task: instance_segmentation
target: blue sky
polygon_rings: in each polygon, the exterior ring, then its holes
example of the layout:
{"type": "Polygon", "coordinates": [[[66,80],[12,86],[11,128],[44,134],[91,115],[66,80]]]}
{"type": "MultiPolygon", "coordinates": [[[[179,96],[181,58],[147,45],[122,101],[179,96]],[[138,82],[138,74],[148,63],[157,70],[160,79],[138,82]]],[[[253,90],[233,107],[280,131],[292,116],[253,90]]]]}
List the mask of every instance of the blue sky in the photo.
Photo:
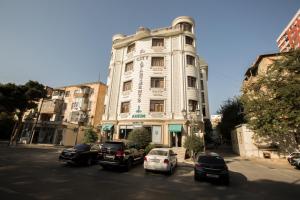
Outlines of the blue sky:
{"type": "Polygon", "coordinates": [[[86,82],[96,81],[100,78],[102,82],[106,82],[111,48],[111,38],[115,33],[133,34],[140,25],[150,28],[157,28],[170,26],[173,19],[178,16],[187,15],[193,17],[196,22],[197,50],[199,54],[209,63],[209,98],[211,114],[214,114],[224,100],[239,94],[241,84],[245,70],[251,65],[259,54],[272,53],[277,52],[276,39],[300,7],[299,0],[216,0],[165,0],[161,1],[157,0],[109,0],[105,1],[95,0],[0,0],[0,83],[14,82],[22,84],[31,79],[53,87],[86,82]]]}

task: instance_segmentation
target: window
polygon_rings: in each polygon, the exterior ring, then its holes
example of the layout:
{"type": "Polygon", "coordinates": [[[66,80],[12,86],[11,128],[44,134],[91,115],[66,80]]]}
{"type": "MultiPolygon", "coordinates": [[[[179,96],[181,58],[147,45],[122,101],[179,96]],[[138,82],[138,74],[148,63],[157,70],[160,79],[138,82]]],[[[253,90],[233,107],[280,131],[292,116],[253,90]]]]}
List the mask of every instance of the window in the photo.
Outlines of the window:
{"type": "Polygon", "coordinates": [[[200,72],[200,78],[203,78],[203,74],[204,73],[200,72]]]}
{"type": "Polygon", "coordinates": [[[205,103],[205,97],[204,92],[201,92],[201,99],[202,103],[205,103]]]}
{"type": "Polygon", "coordinates": [[[135,43],[132,44],[127,47],[127,53],[129,53],[135,51],[135,43]]]}
{"type": "Polygon", "coordinates": [[[126,81],[125,83],[124,81],[123,87],[123,91],[126,91],[131,90],[132,82],[133,81],[126,81]]]}
{"type": "Polygon", "coordinates": [[[192,30],[192,25],[188,23],[182,23],[181,26],[184,31],[188,31],[191,32],[192,30]]]}
{"type": "Polygon", "coordinates": [[[151,88],[164,88],[164,78],[160,77],[152,77],[151,80],[151,88]]]}
{"type": "Polygon", "coordinates": [[[188,101],[189,105],[189,111],[191,112],[195,112],[198,106],[198,102],[194,100],[190,100],[188,101]]]}
{"type": "Polygon", "coordinates": [[[200,84],[201,90],[204,90],[204,84],[203,80],[200,80],[200,84]]]}
{"type": "Polygon", "coordinates": [[[177,29],[179,27],[181,30],[186,31],[187,31],[191,32],[192,30],[192,25],[188,23],[184,22],[177,24],[176,27],[177,29]]]}
{"type": "Polygon", "coordinates": [[[150,112],[164,112],[164,100],[150,100],[150,112]]]}
{"type": "Polygon", "coordinates": [[[153,38],[152,41],[152,46],[155,47],[153,46],[158,46],[163,47],[164,45],[164,39],[162,38],[153,38]]]}
{"type": "Polygon", "coordinates": [[[70,113],[71,117],[70,115],[70,120],[71,122],[75,122],[79,121],[79,117],[80,113],[77,111],[73,112],[70,113]]]}
{"type": "Polygon", "coordinates": [[[196,78],[191,76],[188,76],[188,87],[192,87],[195,88],[196,86],[196,78]]]}
{"type": "Polygon", "coordinates": [[[205,118],[206,115],[206,110],[205,106],[202,106],[202,113],[205,118]]]}
{"type": "Polygon", "coordinates": [[[195,58],[193,56],[189,55],[186,56],[187,64],[189,65],[193,65],[194,67],[195,63],[195,58]]]}
{"type": "Polygon", "coordinates": [[[88,104],[88,110],[91,110],[92,105],[92,101],[89,101],[88,104]]]}
{"type": "Polygon", "coordinates": [[[151,60],[151,66],[164,66],[164,57],[152,57],[151,60]]]}
{"type": "Polygon", "coordinates": [[[65,96],[65,97],[69,97],[70,95],[70,91],[66,91],[65,96]]]}
{"type": "Polygon", "coordinates": [[[193,45],[193,41],[194,41],[192,37],[186,36],[185,37],[186,44],[193,45]]]}
{"type": "Polygon", "coordinates": [[[130,71],[134,70],[133,69],[133,60],[132,62],[126,63],[125,68],[125,72],[130,71]]]}
{"type": "Polygon", "coordinates": [[[121,113],[129,113],[130,103],[131,102],[122,102],[121,105],[121,113]]]}

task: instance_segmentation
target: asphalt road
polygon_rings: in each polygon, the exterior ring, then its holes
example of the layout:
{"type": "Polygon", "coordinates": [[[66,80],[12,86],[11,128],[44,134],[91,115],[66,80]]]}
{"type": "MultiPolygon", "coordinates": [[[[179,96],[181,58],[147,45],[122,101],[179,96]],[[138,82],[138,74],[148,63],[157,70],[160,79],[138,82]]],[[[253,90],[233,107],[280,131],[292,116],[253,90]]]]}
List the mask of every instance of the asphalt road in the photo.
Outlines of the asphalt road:
{"type": "Polygon", "coordinates": [[[226,158],[230,170],[231,180],[230,186],[223,186],[213,182],[195,182],[193,178],[193,170],[191,165],[186,165],[178,167],[172,176],[156,173],[144,173],[142,165],[138,165],[128,172],[124,172],[120,170],[103,170],[100,166],[96,165],[89,167],[82,167],[66,166],[58,162],[58,158],[59,150],[53,149],[12,148],[0,147],[0,197],[2,200],[19,199],[39,199],[43,200],[50,199],[84,199],[88,200],[97,199],[159,199],[163,200],[168,199],[203,199],[224,200],[228,199],[232,200],[251,199],[298,199],[300,195],[300,170],[292,169],[294,167],[277,165],[267,165],[251,160],[244,160],[234,157],[230,157],[226,158]]]}

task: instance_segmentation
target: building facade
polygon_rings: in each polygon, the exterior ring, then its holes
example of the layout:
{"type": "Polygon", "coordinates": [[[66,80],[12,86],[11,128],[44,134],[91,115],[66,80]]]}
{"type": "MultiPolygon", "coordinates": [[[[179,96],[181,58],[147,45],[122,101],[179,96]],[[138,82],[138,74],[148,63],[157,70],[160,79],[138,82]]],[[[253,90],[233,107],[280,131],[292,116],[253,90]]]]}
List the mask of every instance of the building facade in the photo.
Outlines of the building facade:
{"type": "Polygon", "coordinates": [[[28,117],[25,120],[24,128],[22,133],[21,140],[31,143],[58,144],[69,146],[71,146],[82,141],[84,134],[84,127],[90,126],[95,127],[100,126],[103,112],[104,98],[106,91],[106,85],[100,82],[93,82],[95,83],[90,83],[67,86],[53,89],[50,97],[43,99],[39,102],[38,110],[35,114],[35,119],[28,117]]]}
{"type": "Polygon", "coordinates": [[[191,132],[200,132],[204,130],[203,119],[209,118],[209,114],[207,88],[208,66],[205,61],[198,56],[196,50],[195,23],[193,19],[189,17],[179,17],[172,21],[172,26],[153,30],[146,28],[140,27],[134,35],[127,36],[120,34],[114,35],[109,68],[109,72],[107,81],[108,89],[105,99],[105,112],[102,119],[102,130],[104,135],[110,139],[120,139],[127,138],[132,129],[142,127],[148,129],[152,137],[152,142],[156,144],[162,144],[170,146],[182,146],[185,136],[191,132]]]}
{"type": "Polygon", "coordinates": [[[280,52],[286,52],[292,49],[295,49],[300,47],[300,8],[298,11],[292,19],[288,24],[280,35],[276,40],[278,48],[279,48],[280,52]]]}

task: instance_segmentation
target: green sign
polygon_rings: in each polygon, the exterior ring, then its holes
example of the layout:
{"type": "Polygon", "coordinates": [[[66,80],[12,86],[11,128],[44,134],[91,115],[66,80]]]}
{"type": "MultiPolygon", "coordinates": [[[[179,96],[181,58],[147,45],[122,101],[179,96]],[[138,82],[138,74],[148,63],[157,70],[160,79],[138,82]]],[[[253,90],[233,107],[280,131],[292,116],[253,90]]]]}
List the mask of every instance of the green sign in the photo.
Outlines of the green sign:
{"type": "Polygon", "coordinates": [[[132,118],[145,118],[147,116],[144,114],[134,114],[133,113],[132,118]]]}

